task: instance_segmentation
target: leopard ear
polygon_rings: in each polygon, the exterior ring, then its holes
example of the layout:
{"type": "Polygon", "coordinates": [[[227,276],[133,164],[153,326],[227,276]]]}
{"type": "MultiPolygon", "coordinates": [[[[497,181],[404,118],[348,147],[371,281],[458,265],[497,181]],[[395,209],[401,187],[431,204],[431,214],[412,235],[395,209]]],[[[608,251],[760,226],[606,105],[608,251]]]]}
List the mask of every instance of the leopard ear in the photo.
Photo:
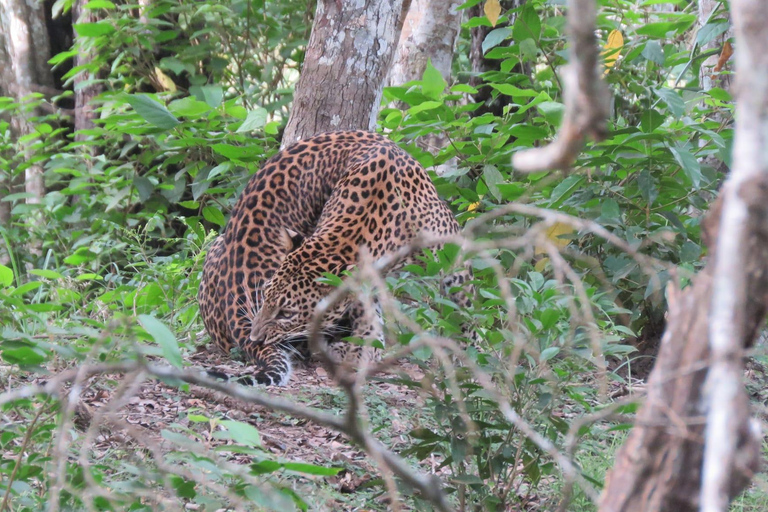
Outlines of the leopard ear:
{"type": "Polygon", "coordinates": [[[289,228],[281,228],[281,240],[286,254],[290,253],[297,249],[303,243],[304,237],[297,232],[289,228]]]}

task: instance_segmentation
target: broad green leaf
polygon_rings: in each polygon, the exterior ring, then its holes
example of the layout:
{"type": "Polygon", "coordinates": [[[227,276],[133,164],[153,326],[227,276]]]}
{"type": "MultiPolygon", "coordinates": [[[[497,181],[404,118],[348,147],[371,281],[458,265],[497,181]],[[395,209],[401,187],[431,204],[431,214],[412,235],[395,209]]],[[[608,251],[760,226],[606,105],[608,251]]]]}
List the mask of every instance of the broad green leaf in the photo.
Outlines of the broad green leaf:
{"type": "Polygon", "coordinates": [[[202,86],[198,85],[194,85],[189,88],[189,92],[195,96],[198,100],[203,101],[213,108],[217,108],[222,103],[223,97],[223,87],[216,85],[206,85],[202,86]]]}
{"type": "Polygon", "coordinates": [[[668,107],[670,112],[677,118],[681,117],[685,112],[685,103],[677,92],[671,89],[665,88],[661,88],[659,89],[654,89],[654,93],[665,102],[668,107]]]}
{"type": "Polygon", "coordinates": [[[325,476],[332,476],[337,474],[344,469],[342,468],[337,468],[320,466],[306,463],[291,462],[283,463],[283,468],[287,470],[307,474],[325,476]]]}
{"type": "Polygon", "coordinates": [[[482,50],[484,54],[490,49],[495,47],[508,38],[512,35],[512,29],[509,27],[501,27],[493,30],[488,33],[483,41],[482,46],[482,50]]]}
{"type": "Polygon", "coordinates": [[[111,34],[115,32],[115,29],[109,21],[103,21],[102,22],[74,24],[73,27],[79,36],[92,37],[96,37],[111,34]]]}
{"type": "Polygon", "coordinates": [[[700,185],[702,177],[700,163],[692,153],[686,148],[682,146],[670,146],[670,150],[676,160],[693,184],[694,188],[698,189],[700,185]]]}
{"type": "Polygon", "coordinates": [[[115,9],[116,7],[114,3],[108,0],[92,0],[87,3],[84,6],[85,9],[115,9]]]}
{"type": "Polygon", "coordinates": [[[228,429],[231,439],[241,444],[256,447],[261,446],[261,442],[259,432],[255,427],[247,423],[231,420],[226,420],[219,422],[228,429]]]}
{"type": "Polygon", "coordinates": [[[606,222],[619,223],[621,214],[619,206],[616,200],[609,198],[605,198],[601,203],[601,221],[606,222]]]}
{"type": "Polygon", "coordinates": [[[560,351],[560,347],[548,347],[541,352],[540,357],[540,361],[544,362],[549,360],[555,357],[560,351]]]}
{"type": "Polygon", "coordinates": [[[574,193],[582,184],[584,180],[583,176],[572,174],[566,178],[554,188],[549,199],[550,202],[548,207],[552,209],[556,209],[574,193]]]}
{"type": "Polygon", "coordinates": [[[226,222],[224,214],[218,209],[214,207],[210,206],[204,207],[202,212],[204,217],[207,221],[211,222],[220,226],[225,226],[226,222]]]}
{"type": "Polygon", "coordinates": [[[638,175],[637,179],[638,187],[644,200],[647,202],[648,207],[652,207],[658,195],[658,190],[654,179],[647,169],[642,169],[638,175]]]}
{"type": "Polygon", "coordinates": [[[537,110],[543,115],[547,122],[555,126],[559,125],[563,115],[565,108],[564,104],[552,101],[545,101],[537,105],[537,110]]]}
{"type": "Polygon", "coordinates": [[[227,144],[214,144],[210,147],[215,152],[230,159],[235,160],[248,161],[257,159],[262,156],[263,152],[262,148],[254,146],[238,146],[227,144]]]}
{"type": "Polygon", "coordinates": [[[267,110],[263,108],[258,108],[254,110],[249,111],[245,120],[236,131],[237,133],[248,132],[262,128],[265,126],[267,118],[267,110]]]}
{"type": "Polygon", "coordinates": [[[143,328],[152,336],[155,341],[161,348],[163,355],[170,364],[178,368],[182,368],[182,359],[180,350],[175,336],[169,328],[155,317],[144,314],[137,317],[143,328]]]}
{"type": "Polygon", "coordinates": [[[696,37],[696,43],[700,45],[704,45],[708,43],[724,33],[731,27],[727,20],[717,18],[719,19],[712,20],[699,30],[696,37]]]}
{"type": "Polygon", "coordinates": [[[423,111],[430,110],[440,107],[444,104],[440,101],[426,101],[412,107],[408,110],[409,114],[413,115],[423,111]]]}
{"type": "MultiPolygon", "coordinates": [[[[63,275],[58,272],[48,269],[33,269],[29,271],[30,274],[49,279],[60,279],[64,277],[63,275]]],[[[0,277],[0,284],[2,284],[2,280],[0,277]]],[[[0,269],[0,274],[2,273],[2,269],[0,269]]]]}
{"type": "Polygon", "coordinates": [[[180,123],[167,108],[148,96],[142,95],[130,95],[125,97],[128,102],[141,117],[149,123],[159,128],[166,130],[173,128],[180,123]]]}
{"type": "Polygon", "coordinates": [[[174,114],[178,116],[189,117],[197,117],[211,111],[211,107],[206,103],[198,100],[191,96],[189,96],[184,98],[172,101],[168,106],[168,109],[174,114]]]}
{"type": "Polygon", "coordinates": [[[490,86],[503,94],[514,97],[536,97],[539,93],[532,89],[522,89],[510,84],[501,84],[491,83],[490,86]]]}
{"type": "Polygon", "coordinates": [[[13,284],[14,275],[12,269],[4,265],[0,264],[0,286],[9,287],[13,284]]]}
{"type": "Polygon", "coordinates": [[[421,82],[424,95],[434,100],[438,100],[447,86],[447,84],[441,73],[433,66],[430,59],[428,62],[421,82]]]}
{"type": "Polygon", "coordinates": [[[657,40],[650,40],[646,42],[642,52],[642,56],[648,60],[660,66],[664,65],[666,59],[660,44],[657,40]]]}
{"type": "Polygon", "coordinates": [[[518,42],[524,41],[526,39],[531,39],[535,41],[539,40],[541,32],[541,22],[534,6],[533,3],[526,3],[514,23],[513,30],[513,39],[518,42]]]}
{"type": "Polygon", "coordinates": [[[483,177],[488,190],[496,200],[501,200],[502,196],[498,186],[499,184],[504,183],[504,178],[495,166],[491,165],[485,165],[483,169],[483,177]]]}
{"type": "Polygon", "coordinates": [[[677,15],[678,21],[668,22],[663,22],[647,23],[640,26],[636,31],[637,34],[652,37],[659,39],[666,38],[668,33],[678,34],[688,30],[696,20],[696,15],[690,14],[691,15],[686,14],[682,15],[677,15]]]}

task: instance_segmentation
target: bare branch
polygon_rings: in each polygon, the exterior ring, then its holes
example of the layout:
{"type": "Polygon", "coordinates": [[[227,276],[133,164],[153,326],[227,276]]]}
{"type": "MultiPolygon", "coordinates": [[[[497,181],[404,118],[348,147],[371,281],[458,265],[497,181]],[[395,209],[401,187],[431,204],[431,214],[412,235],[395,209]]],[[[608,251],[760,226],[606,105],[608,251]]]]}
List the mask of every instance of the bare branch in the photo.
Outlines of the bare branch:
{"type": "Polygon", "coordinates": [[[768,45],[768,4],[761,0],[731,0],[731,10],[738,47],[736,54],[736,133],[733,153],[734,159],[732,171],[722,190],[722,209],[713,275],[711,312],[709,318],[709,340],[712,362],[705,389],[708,412],[701,501],[703,512],[726,512],[734,489],[734,473],[745,473],[739,458],[739,443],[742,438],[746,412],[744,404],[742,351],[753,341],[748,324],[749,303],[759,302],[763,318],[768,307],[765,296],[750,294],[751,269],[758,270],[763,277],[768,270],[764,261],[757,262],[759,269],[754,269],[753,255],[746,250],[756,238],[765,242],[768,210],[765,205],[768,188],[768,161],[765,156],[768,133],[768,56],[765,50],[768,45]]]}
{"type": "Polygon", "coordinates": [[[599,57],[595,33],[595,0],[568,0],[568,35],[570,43],[569,64],[563,68],[562,76],[564,85],[563,91],[565,106],[565,110],[561,126],[553,142],[544,147],[521,151],[513,155],[512,164],[520,172],[536,172],[555,169],[566,170],[571,166],[581,150],[586,137],[590,136],[595,140],[602,140],[606,135],[606,120],[608,113],[608,100],[610,96],[601,76],[598,63],[599,57]]]}

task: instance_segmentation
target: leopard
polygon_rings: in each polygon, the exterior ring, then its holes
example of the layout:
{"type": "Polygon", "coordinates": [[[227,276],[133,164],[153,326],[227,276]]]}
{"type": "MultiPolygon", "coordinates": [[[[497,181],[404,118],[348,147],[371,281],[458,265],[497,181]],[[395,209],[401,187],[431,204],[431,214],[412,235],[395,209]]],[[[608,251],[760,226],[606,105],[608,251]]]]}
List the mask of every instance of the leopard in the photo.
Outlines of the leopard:
{"type": "MultiPolygon", "coordinates": [[[[288,384],[296,357],[306,357],[309,325],[318,303],[334,289],[324,276],[339,276],[356,266],[363,251],[374,260],[397,252],[420,236],[449,237],[460,232],[460,226],[448,205],[441,199],[427,171],[410,154],[384,135],[363,131],[340,131],[320,134],[297,142],[276,153],[251,177],[240,196],[222,233],[213,241],[205,257],[198,296],[202,320],[215,348],[228,355],[236,348],[251,364],[250,383],[281,386],[288,384]]],[[[378,357],[377,343],[365,345],[350,343],[348,339],[383,341],[381,313],[349,297],[325,313],[322,327],[335,361],[373,360],[378,357]]],[[[443,281],[461,308],[471,303],[471,269],[465,264],[443,281]]]]}

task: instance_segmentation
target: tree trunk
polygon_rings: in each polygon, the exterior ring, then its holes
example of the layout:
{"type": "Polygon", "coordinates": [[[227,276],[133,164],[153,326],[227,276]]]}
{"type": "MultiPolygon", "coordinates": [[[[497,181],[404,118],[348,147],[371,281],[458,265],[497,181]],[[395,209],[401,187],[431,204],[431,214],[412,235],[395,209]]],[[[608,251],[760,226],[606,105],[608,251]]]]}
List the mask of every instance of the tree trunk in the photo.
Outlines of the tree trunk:
{"type": "Polygon", "coordinates": [[[600,511],[726,511],[729,503],[749,482],[760,464],[761,443],[759,429],[749,415],[749,402],[742,383],[744,355],[763,326],[768,306],[768,163],[764,156],[768,138],[768,90],[763,86],[768,80],[768,32],[768,5],[762,0],[732,0],[731,7],[738,42],[736,95],[737,115],[733,169],[703,228],[710,254],[708,264],[685,291],[669,288],[669,320],[655,368],[648,381],[648,396],[605,484],[600,511]]]}
{"type": "Polygon", "coordinates": [[[375,127],[382,91],[392,60],[401,29],[403,0],[374,0],[367,2],[337,2],[333,0],[319,0],[301,75],[296,88],[292,110],[282,141],[283,148],[298,140],[326,131],[353,129],[371,130],[375,127]]]}
{"type": "MultiPolygon", "coordinates": [[[[43,6],[42,2],[18,0],[1,0],[0,5],[2,12],[3,31],[6,35],[6,50],[11,62],[13,82],[5,85],[19,101],[42,87],[53,87],[53,80],[48,62],[50,50],[43,6]]],[[[44,195],[43,170],[41,165],[28,166],[25,172],[25,191],[32,195],[26,199],[28,203],[39,203],[44,195]]],[[[18,137],[32,133],[33,128],[24,114],[15,117],[12,126],[18,137]]]]}
{"type": "MultiPolygon", "coordinates": [[[[75,141],[80,143],[88,139],[87,135],[82,131],[94,128],[95,111],[92,101],[101,91],[101,86],[93,82],[98,78],[88,70],[84,70],[74,77],[75,107],[74,123],[75,133],[75,141]]],[[[75,23],[92,23],[97,21],[96,11],[92,9],[83,9],[88,0],[74,0],[72,7],[72,16],[75,23]]],[[[86,48],[75,32],[74,34],[75,45],[78,51],[75,61],[75,66],[82,66],[90,63],[94,56],[92,48],[86,48]]],[[[95,155],[95,146],[85,146],[80,149],[84,154],[95,155]]]]}
{"type": "Polygon", "coordinates": [[[432,64],[448,83],[451,79],[451,70],[455,46],[460,29],[461,13],[458,8],[463,2],[459,0],[452,0],[447,3],[443,0],[413,0],[405,19],[389,77],[389,85],[401,85],[411,81],[421,79],[426,68],[427,62],[431,59],[432,64]]]}
{"type": "MultiPolygon", "coordinates": [[[[431,60],[432,64],[449,84],[451,79],[451,71],[455,47],[461,26],[461,12],[457,8],[464,2],[457,0],[452,0],[447,6],[444,0],[413,0],[406,16],[389,78],[390,85],[401,85],[422,78],[428,62],[431,60]]],[[[445,147],[448,142],[444,134],[436,133],[421,138],[416,142],[423,148],[434,153],[445,147]]],[[[456,160],[454,158],[436,168],[437,174],[441,175],[456,167],[456,160]]]]}
{"type": "MultiPolygon", "coordinates": [[[[705,59],[700,68],[700,82],[702,90],[707,91],[714,87],[721,87],[729,91],[732,75],[726,71],[730,71],[729,59],[732,53],[732,48],[728,41],[733,35],[733,28],[731,27],[723,33],[710,41],[703,44],[701,48],[703,53],[717,48],[718,53],[705,59]]],[[[724,8],[713,16],[713,11],[722,3],[718,0],[698,0],[698,25],[701,29],[708,21],[719,18],[728,19],[728,13],[724,8]]]]}

